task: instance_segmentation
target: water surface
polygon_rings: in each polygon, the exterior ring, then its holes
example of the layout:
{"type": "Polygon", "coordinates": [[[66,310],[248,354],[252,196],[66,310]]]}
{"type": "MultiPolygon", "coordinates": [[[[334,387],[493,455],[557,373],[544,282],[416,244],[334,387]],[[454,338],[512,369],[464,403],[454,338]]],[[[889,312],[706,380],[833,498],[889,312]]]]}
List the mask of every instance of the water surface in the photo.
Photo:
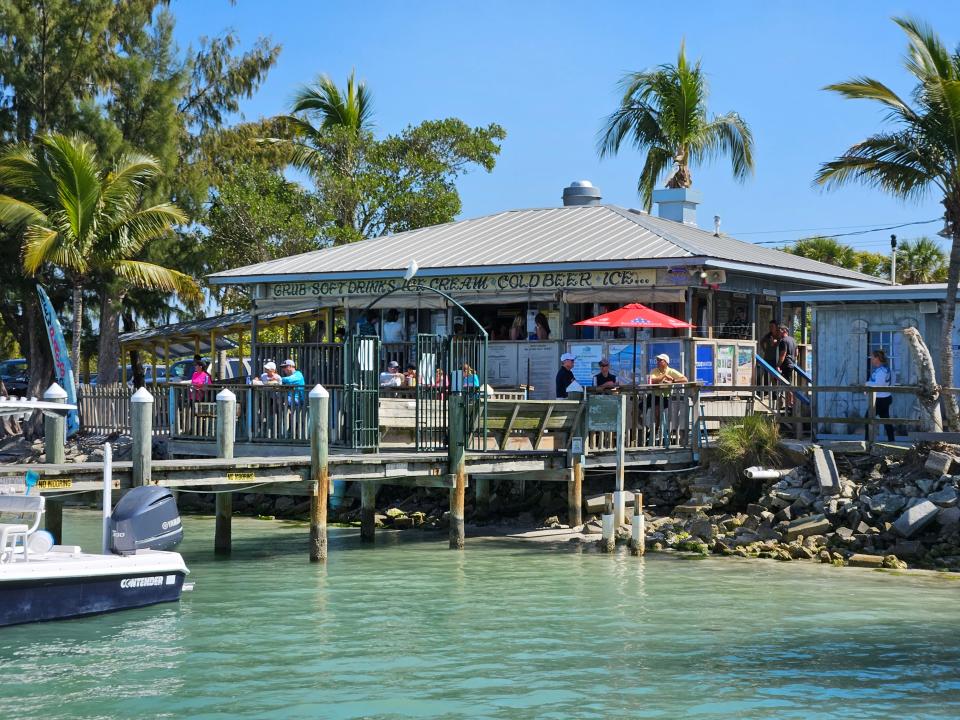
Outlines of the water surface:
{"type": "MultiPolygon", "coordinates": [[[[810,564],[651,555],[643,559],[507,541],[469,541],[464,553],[447,550],[445,536],[380,533],[376,548],[362,547],[354,530],[333,530],[328,566],[308,564],[306,527],[235,517],[233,555],[228,561],[212,556],[213,519],[188,517],[183,551],[197,588],[179,603],[83,619],[0,629],[0,718],[560,718],[960,718],[960,582],[934,575],[904,575],[810,564]]],[[[99,516],[92,511],[67,511],[64,519],[66,540],[98,548],[99,516]]]]}

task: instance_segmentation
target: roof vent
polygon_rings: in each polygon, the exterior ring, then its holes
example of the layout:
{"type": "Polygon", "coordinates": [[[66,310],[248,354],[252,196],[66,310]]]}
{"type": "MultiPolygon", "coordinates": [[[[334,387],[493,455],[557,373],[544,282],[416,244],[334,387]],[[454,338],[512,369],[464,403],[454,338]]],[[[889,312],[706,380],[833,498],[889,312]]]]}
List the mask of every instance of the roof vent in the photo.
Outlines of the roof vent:
{"type": "Polygon", "coordinates": [[[564,206],[579,206],[600,205],[601,195],[599,189],[593,186],[592,182],[585,180],[572,182],[569,187],[564,188],[562,197],[564,206]]]}

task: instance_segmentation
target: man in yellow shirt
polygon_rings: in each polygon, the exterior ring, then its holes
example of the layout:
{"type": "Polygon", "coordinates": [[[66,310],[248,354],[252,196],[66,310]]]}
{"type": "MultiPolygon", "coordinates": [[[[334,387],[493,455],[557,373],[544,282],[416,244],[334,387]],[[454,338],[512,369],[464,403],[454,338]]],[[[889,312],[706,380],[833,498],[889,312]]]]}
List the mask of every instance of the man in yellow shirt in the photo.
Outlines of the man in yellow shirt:
{"type": "MultiPolygon", "coordinates": [[[[656,438],[662,441],[664,445],[669,446],[671,434],[671,430],[675,430],[679,442],[679,417],[680,403],[675,403],[671,406],[670,400],[667,396],[670,392],[666,387],[661,390],[656,391],[654,401],[654,433],[656,438]]],[[[667,385],[688,382],[687,378],[679,371],[669,367],[669,356],[663,353],[656,356],[656,368],[649,374],[649,384],[654,385],[667,385]]]]}
{"type": "Polygon", "coordinates": [[[679,383],[688,382],[688,379],[680,372],[673,368],[669,367],[669,356],[663,353],[656,356],[656,368],[649,374],[649,384],[679,383]]]}

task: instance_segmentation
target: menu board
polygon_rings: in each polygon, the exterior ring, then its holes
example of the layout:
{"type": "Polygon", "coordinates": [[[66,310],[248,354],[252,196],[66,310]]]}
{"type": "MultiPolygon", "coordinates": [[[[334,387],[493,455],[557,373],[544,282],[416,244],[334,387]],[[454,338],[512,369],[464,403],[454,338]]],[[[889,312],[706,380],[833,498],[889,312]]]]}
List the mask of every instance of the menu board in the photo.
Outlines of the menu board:
{"type": "Polygon", "coordinates": [[[577,381],[584,387],[593,386],[595,374],[599,373],[599,362],[603,355],[603,343],[573,343],[569,345],[568,351],[575,356],[575,363],[573,369],[573,373],[577,381]]]}
{"type": "Polygon", "coordinates": [[[534,385],[528,396],[532,399],[554,399],[556,374],[559,368],[559,346],[555,343],[534,343],[518,344],[518,373],[520,384],[534,385]]]}
{"type": "Polygon", "coordinates": [[[518,360],[518,347],[516,343],[497,342],[488,344],[487,357],[487,383],[494,387],[511,387],[519,385],[518,360]]]}
{"type": "Polygon", "coordinates": [[[736,347],[735,345],[722,344],[717,346],[717,354],[715,368],[716,385],[721,386],[728,386],[733,384],[736,347]]]}

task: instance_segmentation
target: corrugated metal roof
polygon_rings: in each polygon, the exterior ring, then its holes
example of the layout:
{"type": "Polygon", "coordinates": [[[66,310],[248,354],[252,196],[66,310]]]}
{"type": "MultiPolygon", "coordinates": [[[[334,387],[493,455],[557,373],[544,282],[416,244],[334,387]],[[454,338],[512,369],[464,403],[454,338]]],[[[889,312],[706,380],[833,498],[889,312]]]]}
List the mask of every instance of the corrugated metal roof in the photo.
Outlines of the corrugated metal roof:
{"type": "Polygon", "coordinates": [[[877,302],[914,302],[928,300],[946,300],[947,283],[931,283],[926,284],[899,285],[873,288],[831,289],[792,291],[783,293],[783,299],[799,302],[816,303],[877,302]]]}
{"type": "Polygon", "coordinates": [[[769,272],[780,268],[830,277],[882,284],[877,278],[742,241],[723,235],[718,237],[699,228],[610,205],[504,211],[488,216],[443,224],[316,251],[212,274],[209,279],[216,284],[228,284],[253,278],[283,280],[283,276],[322,276],[337,273],[402,272],[413,258],[422,270],[451,270],[460,268],[507,267],[607,262],[654,261],[703,257],[753,265],[769,272]]]}

